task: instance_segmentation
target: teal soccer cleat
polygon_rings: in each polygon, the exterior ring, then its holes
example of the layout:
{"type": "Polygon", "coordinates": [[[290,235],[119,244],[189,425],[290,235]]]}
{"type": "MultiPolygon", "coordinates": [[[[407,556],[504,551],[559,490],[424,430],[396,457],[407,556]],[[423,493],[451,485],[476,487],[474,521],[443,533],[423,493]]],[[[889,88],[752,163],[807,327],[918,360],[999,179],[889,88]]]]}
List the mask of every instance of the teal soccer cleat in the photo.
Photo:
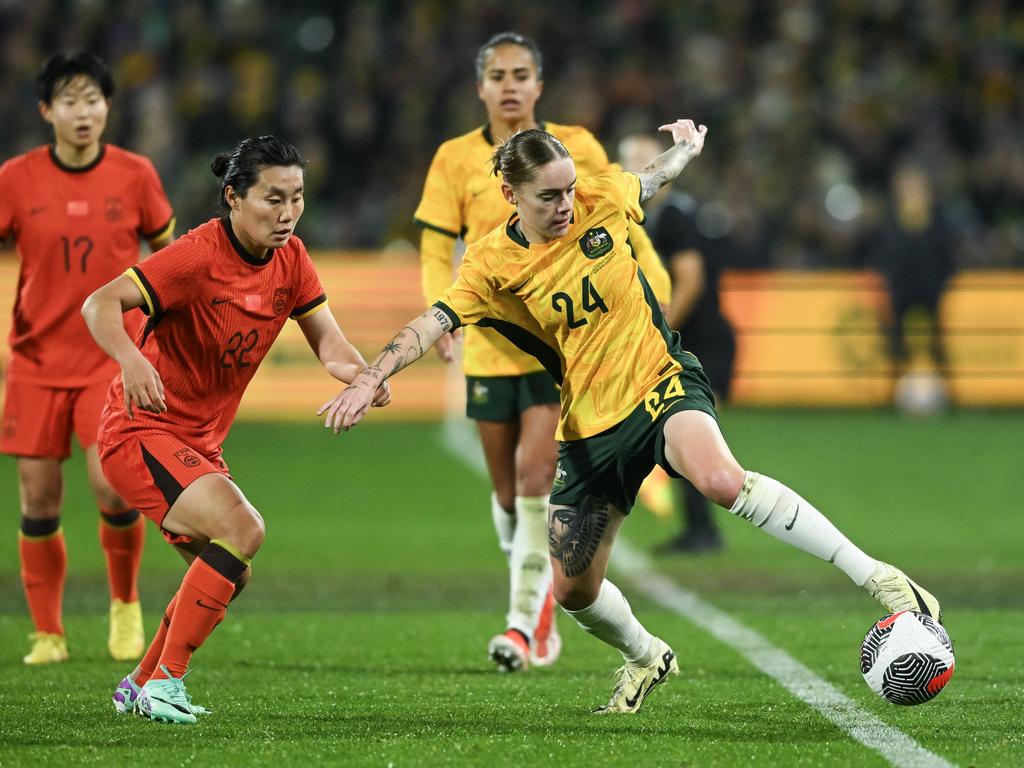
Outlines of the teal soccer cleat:
{"type": "Polygon", "coordinates": [[[142,716],[155,721],[185,724],[196,724],[196,716],[185,688],[183,678],[173,678],[166,667],[161,666],[162,671],[169,676],[165,679],[151,679],[142,688],[136,700],[136,711],[142,716]]]}

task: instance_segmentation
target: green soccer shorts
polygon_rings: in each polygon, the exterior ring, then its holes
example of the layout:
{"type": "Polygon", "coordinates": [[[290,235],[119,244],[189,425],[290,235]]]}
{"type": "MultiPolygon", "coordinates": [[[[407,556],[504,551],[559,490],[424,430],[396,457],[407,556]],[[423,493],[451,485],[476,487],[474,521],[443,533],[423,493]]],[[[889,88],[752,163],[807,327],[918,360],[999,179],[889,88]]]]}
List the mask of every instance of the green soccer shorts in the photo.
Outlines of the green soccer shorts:
{"type": "Polygon", "coordinates": [[[625,419],[613,427],[593,437],[560,443],[558,459],[550,501],[553,505],[579,507],[585,497],[596,497],[609,503],[627,515],[634,503],[641,484],[657,463],[672,477],[681,477],[669,464],[665,455],[664,424],[674,413],[685,410],[701,410],[717,420],[714,398],[710,384],[695,355],[683,352],[675,357],[683,366],[683,370],[667,377],[657,384],[625,419]]]}
{"type": "Polygon", "coordinates": [[[553,377],[546,371],[514,376],[490,376],[486,377],[466,376],[467,392],[466,409],[467,417],[480,421],[510,421],[518,419],[520,413],[533,405],[560,404],[560,393],[559,388],[553,377]]]}

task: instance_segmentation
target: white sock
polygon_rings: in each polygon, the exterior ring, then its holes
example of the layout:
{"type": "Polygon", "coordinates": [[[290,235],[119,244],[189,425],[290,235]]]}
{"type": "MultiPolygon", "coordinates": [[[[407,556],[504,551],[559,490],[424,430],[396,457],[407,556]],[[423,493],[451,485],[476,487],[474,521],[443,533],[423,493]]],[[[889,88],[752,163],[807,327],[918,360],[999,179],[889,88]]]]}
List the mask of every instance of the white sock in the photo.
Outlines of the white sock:
{"type": "Polygon", "coordinates": [[[507,512],[499,503],[496,494],[492,492],[491,499],[491,511],[493,524],[499,540],[499,546],[507,561],[511,557],[513,536],[516,526],[516,516],[507,512]]]}
{"type": "Polygon", "coordinates": [[[779,540],[826,561],[832,562],[859,586],[863,586],[877,566],[877,561],[867,555],[846,538],[835,526],[812,505],[788,487],[771,478],[748,471],[745,476],[743,487],[730,512],[749,521],[779,540]]]}
{"type": "Polygon", "coordinates": [[[627,662],[643,665],[649,664],[654,660],[651,652],[653,637],[640,623],[633,614],[627,600],[613,583],[605,579],[602,584],[597,599],[588,607],[575,611],[565,610],[584,630],[619,650],[627,662]]]}
{"type": "Polygon", "coordinates": [[[548,505],[546,496],[527,497],[517,496],[515,500],[516,508],[516,519],[515,530],[512,540],[510,562],[510,604],[506,626],[523,632],[531,641],[552,579],[548,548],[548,505]]]}

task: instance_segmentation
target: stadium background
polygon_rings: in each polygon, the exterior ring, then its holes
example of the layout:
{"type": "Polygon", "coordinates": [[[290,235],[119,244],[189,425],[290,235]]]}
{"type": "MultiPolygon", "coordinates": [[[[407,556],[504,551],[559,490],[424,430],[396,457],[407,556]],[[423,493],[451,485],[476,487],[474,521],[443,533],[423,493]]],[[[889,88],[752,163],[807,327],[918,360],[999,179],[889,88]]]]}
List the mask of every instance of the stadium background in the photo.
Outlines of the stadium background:
{"type": "MultiPolygon", "coordinates": [[[[295,142],[308,159],[308,207],[299,231],[326,273],[333,309],[366,354],[398,321],[419,308],[413,212],[432,153],[440,142],[482,122],[473,66],[477,45],[495,31],[512,27],[537,38],[544,52],[546,88],[537,112],[541,118],[589,126],[614,157],[619,138],[677,115],[696,115],[713,130],[708,147],[679,184],[702,203],[695,221],[709,241],[709,257],[747,274],[725,282],[724,305],[740,331],[735,394],[739,404],[884,404],[892,398],[892,370],[880,332],[889,304],[873,272],[883,266],[889,175],[903,161],[923,165],[935,181],[943,215],[956,233],[954,260],[959,275],[943,306],[954,398],[964,405],[1024,405],[1024,322],[1016,311],[1024,262],[1024,109],[1021,92],[1024,16],[1008,2],[826,2],[688,3],[647,1],[558,3],[372,2],[282,4],[255,2],[92,2],[0,3],[0,101],[7,109],[0,127],[0,156],[10,156],[48,140],[47,128],[34,109],[33,78],[40,63],[52,50],[85,47],[103,54],[114,66],[118,89],[106,139],[153,158],[184,230],[204,221],[213,210],[209,158],[245,136],[273,131],[295,142]],[[359,253],[335,263],[336,251],[359,253]],[[389,312],[375,312],[383,295],[389,312]]],[[[289,382],[288,393],[304,399],[316,375],[293,332],[268,361],[246,405],[247,412],[301,413],[297,398],[281,398],[279,383],[289,382]]],[[[435,416],[442,405],[436,364],[406,375],[408,398],[397,397],[395,412],[435,416]]],[[[8,255],[0,261],[2,284],[11,286],[14,264],[8,255]]]]}
{"type": "MultiPolygon", "coordinates": [[[[790,480],[876,555],[894,559],[945,598],[962,670],[935,704],[899,713],[872,699],[851,659],[875,611],[837,575],[728,519],[724,554],[655,566],[772,639],[866,708],[952,761],[980,766],[1023,763],[1024,664],[1020,658],[1023,528],[1016,513],[1024,398],[1024,138],[1024,12],[1008,0],[701,2],[258,2],[42,2],[0,2],[0,158],[48,141],[32,86],[38,65],[53,50],[88,47],[112,63],[118,86],[106,139],[154,159],[184,231],[212,215],[214,183],[208,160],[244,136],[274,131],[296,143],[307,158],[308,206],[298,231],[311,248],[342,326],[368,355],[422,305],[412,215],[432,153],[441,141],[481,123],[472,63],[480,41],[509,27],[537,38],[545,55],[545,90],[538,116],[591,127],[613,157],[619,137],[677,116],[697,116],[712,129],[708,147],[679,182],[700,200],[704,232],[720,245],[709,254],[730,267],[722,299],[740,330],[737,405],[801,405],[801,411],[738,407],[723,413],[723,425],[745,461],[790,480]],[[956,277],[943,304],[956,399],[964,406],[1003,406],[998,413],[968,408],[932,421],[904,421],[888,412],[894,376],[880,331],[888,308],[875,244],[884,230],[889,171],[907,159],[929,168],[956,236],[956,277]]],[[[870,765],[880,760],[632,585],[631,599],[651,626],[686,640],[689,670],[636,725],[594,724],[574,716],[605,691],[615,659],[564,621],[565,664],[524,684],[486,676],[480,644],[497,621],[504,569],[481,507],[487,483],[459,457],[476,443],[458,423],[460,378],[432,358],[395,379],[395,404],[340,441],[317,432],[312,410],[335,389],[291,328],[252,385],[226,453],[240,482],[270,523],[258,582],[205,648],[196,689],[221,708],[217,718],[186,739],[111,722],[102,687],[122,672],[103,657],[103,571],[80,460],[69,463],[65,526],[71,546],[67,606],[74,664],[33,676],[17,660],[27,625],[13,536],[17,499],[13,461],[3,461],[0,504],[11,531],[0,558],[0,672],[0,763],[39,764],[195,757],[204,764],[527,764],[601,765],[612,755],[633,754],[644,764],[870,765]],[[366,682],[367,658],[388,663],[366,682]],[[90,694],[70,704],[69,689],[90,694]]],[[[142,575],[148,627],[180,577],[180,564],[152,531],[142,575]]],[[[630,545],[642,549],[665,537],[670,522],[635,513],[626,531],[630,545]]],[[[0,255],[0,323],[9,323],[18,263],[10,250],[0,255]]]]}

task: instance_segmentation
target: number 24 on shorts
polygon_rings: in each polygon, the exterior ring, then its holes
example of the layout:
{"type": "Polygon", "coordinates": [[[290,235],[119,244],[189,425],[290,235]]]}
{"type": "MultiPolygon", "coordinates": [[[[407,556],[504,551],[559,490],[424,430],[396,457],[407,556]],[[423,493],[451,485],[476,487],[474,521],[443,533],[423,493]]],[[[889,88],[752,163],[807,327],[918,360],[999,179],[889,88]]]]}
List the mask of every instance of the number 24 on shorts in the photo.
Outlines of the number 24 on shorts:
{"type": "Polygon", "coordinates": [[[678,375],[674,375],[670,380],[665,390],[664,395],[662,395],[655,389],[646,394],[644,404],[646,409],[650,416],[652,421],[656,420],[664,410],[670,400],[685,396],[685,390],[678,375]]]}

